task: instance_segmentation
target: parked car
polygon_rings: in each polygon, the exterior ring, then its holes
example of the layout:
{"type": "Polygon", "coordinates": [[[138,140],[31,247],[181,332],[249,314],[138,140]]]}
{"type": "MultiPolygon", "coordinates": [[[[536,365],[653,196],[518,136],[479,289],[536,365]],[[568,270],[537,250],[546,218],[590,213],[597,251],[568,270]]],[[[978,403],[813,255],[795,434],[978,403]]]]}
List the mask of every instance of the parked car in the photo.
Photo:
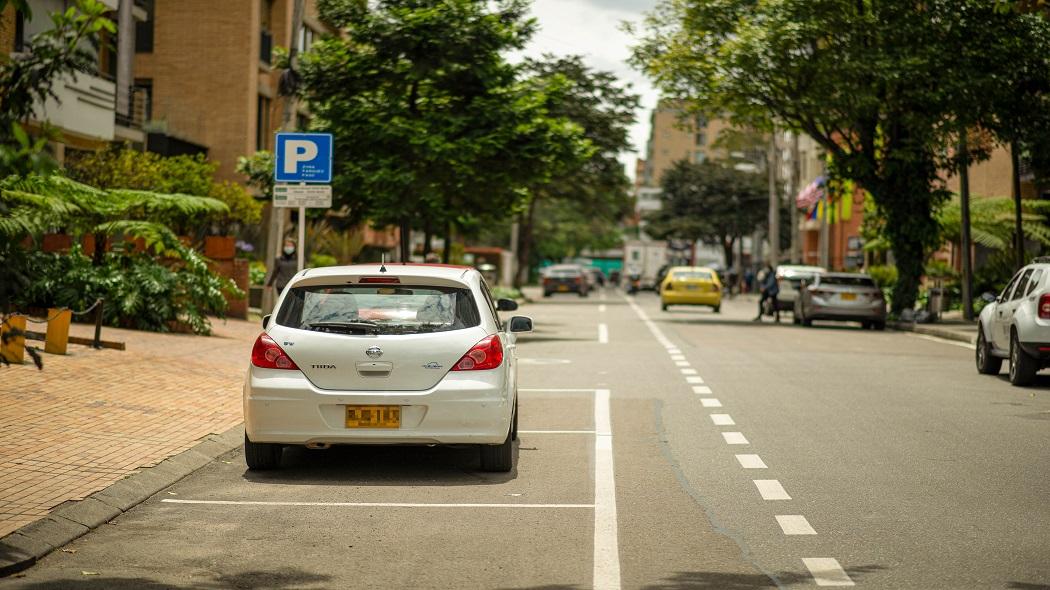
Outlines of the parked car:
{"type": "Polygon", "coordinates": [[[808,327],[815,320],[859,321],[865,329],[873,328],[882,331],[885,327],[887,312],[885,299],[881,290],[869,275],[858,273],[826,273],[815,275],[811,281],[803,281],[794,308],[794,321],[808,327]]]}
{"type": "Polygon", "coordinates": [[[1050,257],[1040,257],[1017,272],[998,297],[982,309],[979,318],[976,348],[976,361],[978,372],[986,374],[998,374],[1004,359],[1009,359],[1009,379],[1012,384],[1020,386],[1030,384],[1039,370],[1050,366],[1050,257]]]}
{"type": "Polygon", "coordinates": [[[544,297],[549,297],[554,293],[576,293],[581,297],[588,297],[591,287],[588,274],[581,265],[554,265],[544,269],[542,284],[544,297]]]}
{"type": "Polygon", "coordinates": [[[782,265],[777,267],[775,276],[779,287],[779,291],[776,301],[777,306],[780,311],[794,311],[802,281],[812,282],[815,276],[828,272],[825,268],[817,266],[791,265],[782,265]]]}
{"type": "Polygon", "coordinates": [[[665,312],[670,305],[695,305],[711,307],[715,313],[720,312],[720,308],[722,296],[722,285],[716,271],[707,267],[683,267],[670,267],[660,287],[661,307],[665,312]]]}
{"type": "Polygon", "coordinates": [[[504,325],[496,313],[518,308],[511,299],[494,303],[481,273],[468,267],[392,264],[331,267],[299,271],[283,292],[273,314],[263,319],[264,331],[255,342],[243,392],[246,463],[251,470],[278,468],[284,445],[326,448],[334,444],[470,444],[479,446],[482,470],[506,472],[513,468],[513,445],[517,432],[517,366],[515,356],[515,334],[532,330],[531,318],[512,316],[504,325]]]}

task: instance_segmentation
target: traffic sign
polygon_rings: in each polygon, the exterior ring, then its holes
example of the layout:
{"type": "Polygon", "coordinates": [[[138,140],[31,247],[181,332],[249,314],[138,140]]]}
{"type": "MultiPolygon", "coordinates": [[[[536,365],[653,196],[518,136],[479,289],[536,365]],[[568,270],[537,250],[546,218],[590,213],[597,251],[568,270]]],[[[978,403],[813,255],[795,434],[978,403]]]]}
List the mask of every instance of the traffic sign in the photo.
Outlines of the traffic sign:
{"type": "Polygon", "coordinates": [[[275,154],[275,181],[295,183],[331,183],[332,175],[333,139],[332,134],[314,133],[276,133],[275,154]]]}
{"type": "Polygon", "coordinates": [[[277,184],[274,186],[273,201],[273,207],[302,208],[332,208],[332,190],[330,185],[284,184],[277,184]]]}

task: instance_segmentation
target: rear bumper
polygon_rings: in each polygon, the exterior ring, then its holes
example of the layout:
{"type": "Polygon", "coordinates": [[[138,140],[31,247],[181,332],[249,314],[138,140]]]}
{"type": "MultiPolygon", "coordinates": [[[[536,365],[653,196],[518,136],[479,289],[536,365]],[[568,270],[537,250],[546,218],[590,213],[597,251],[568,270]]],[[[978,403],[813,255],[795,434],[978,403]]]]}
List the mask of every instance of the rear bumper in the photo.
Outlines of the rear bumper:
{"type": "Polygon", "coordinates": [[[500,370],[450,373],[434,387],[426,391],[402,392],[331,391],[318,389],[299,371],[285,371],[250,368],[243,392],[245,427],[248,438],[254,442],[294,444],[322,443],[339,444],[496,444],[504,442],[510,428],[513,410],[513,398],[509,387],[505,364],[500,370]],[[345,406],[362,405],[401,405],[401,427],[396,429],[349,429],[345,427],[345,406]]]}
{"type": "Polygon", "coordinates": [[[720,304],[722,295],[718,292],[686,291],[665,291],[661,292],[661,303],[667,305],[693,305],[716,306],[720,304]]]}
{"type": "Polygon", "coordinates": [[[865,321],[885,321],[887,313],[884,303],[870,306],[850,306],[812,305],[805,313],[807,319],[822,320],[865,321]]]}
{"type": "Polygon", "coordinates": [[[1050,362],[1050,342],[1041,342],[1037,343],[1029,342],[1019,342],[1020,346],[1023,351],[1030,356],[1038,359],[1045,363],[1050,362]]]}
{"type": "Polygon", "coordinates": [[[553,283],[549,284],[544,284],[543,289],[545,294],[560,293],[577,293],[586,292],[586,289],[583,285],[571,283],[553,283]]]}

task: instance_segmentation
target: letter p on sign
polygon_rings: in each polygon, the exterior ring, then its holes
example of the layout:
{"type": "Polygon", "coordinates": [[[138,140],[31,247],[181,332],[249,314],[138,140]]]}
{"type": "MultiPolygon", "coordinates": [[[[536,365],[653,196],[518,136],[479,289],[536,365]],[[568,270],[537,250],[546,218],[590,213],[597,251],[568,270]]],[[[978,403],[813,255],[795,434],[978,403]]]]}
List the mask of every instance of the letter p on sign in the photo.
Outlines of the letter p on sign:
{"type": "Polygon", "coordinates": [[[331,134],[313,133],[276,133],[276,140],[274,180],[279,183],[331,183],[332,174],[333,141],[331,134]]]}

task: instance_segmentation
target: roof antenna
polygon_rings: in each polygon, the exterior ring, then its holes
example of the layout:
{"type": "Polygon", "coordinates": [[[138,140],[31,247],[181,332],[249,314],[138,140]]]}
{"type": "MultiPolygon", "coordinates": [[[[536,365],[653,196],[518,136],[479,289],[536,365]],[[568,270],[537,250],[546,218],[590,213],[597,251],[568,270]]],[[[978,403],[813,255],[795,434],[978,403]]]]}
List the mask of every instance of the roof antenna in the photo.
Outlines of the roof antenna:
{"type": "Polygon", "coordinates": [[[385,266],[385,253],[384,251],[381,255],[381,267],[378,272],[384,273],[388,272],[385,266]]]}

